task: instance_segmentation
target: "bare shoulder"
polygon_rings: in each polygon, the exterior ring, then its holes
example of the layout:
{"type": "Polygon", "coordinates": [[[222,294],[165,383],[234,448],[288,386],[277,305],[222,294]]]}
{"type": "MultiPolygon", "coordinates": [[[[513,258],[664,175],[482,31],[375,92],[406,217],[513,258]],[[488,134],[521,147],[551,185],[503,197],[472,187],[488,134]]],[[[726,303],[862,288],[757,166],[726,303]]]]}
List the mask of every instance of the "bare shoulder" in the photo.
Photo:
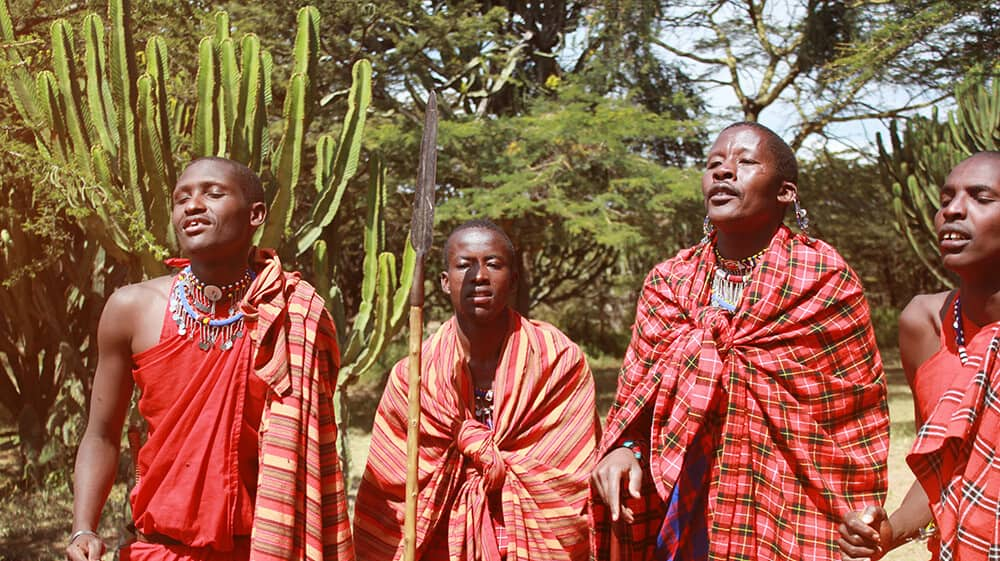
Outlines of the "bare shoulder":
{"type": "Polygon", "coordinates": [[[152,279],[120,287],[112,293],[106,304],[104,314],[110,313],[143,314],[155,306],[157,302],[166,301],[172,282],[172,276],[163,276],[152,279]]]}
{"type": "Polygon", "coordinates": [[[942,310],[950,292],[944,291],[931,294],[919,294],[913,297],[901,313],[899,318],[900,336],[913,336],[930,333],[936,337],[940,334],[942,310]]]}
{"type": "Polygon", "coordinates": [[[126,347],[133,354],[140,352],[154,345],[159,339],[166,311],[172,280],[172,276],[164,276],[121,287],[110,296],[101,315],[99,336],[106,344],[126,347]]]}
{"type": "Polygon", "coordinates": [[[899,315],[899,349],[903,369],[912,385],[918,368],[939,349],[942,324],[942,312],[950,293],[945,291],[937,293],[916,295],[899,315]]]}

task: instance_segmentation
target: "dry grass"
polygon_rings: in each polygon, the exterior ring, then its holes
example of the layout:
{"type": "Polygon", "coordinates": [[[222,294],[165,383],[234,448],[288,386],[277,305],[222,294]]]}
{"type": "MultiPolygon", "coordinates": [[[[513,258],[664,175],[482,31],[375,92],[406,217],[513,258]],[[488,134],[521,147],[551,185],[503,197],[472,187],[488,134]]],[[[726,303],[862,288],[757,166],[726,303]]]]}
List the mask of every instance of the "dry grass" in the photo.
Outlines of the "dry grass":
{"type": "MultiPolygon", "coordinates": [[[[0,466],[0,523],[0,561],[53,561],[62,559],[62,545],[69,531],[71,522],[71,495],[64,481],[54,483],[46,490],[29,494],[19,493],[8,484],[11,471],[0,466]]],[[[890,491],[887,503],[890,509],[898,505],[914,478],[905,464],[905,457],[914,436],[912,399],[895,356],[887,355],[890,413],[892,421],[889,466],[890,491]]],[[[350,408],[352,415],[346,426],[350,453],[349,480],[349,496],[352,504],[367,455],[372,417],[378,396],[374,391],[361,389],[351,396],[350,408]]],[[[617,371],[613,368],[601,368],[594,371],[598,389],[599,408],[604,415],[613,398],[617,371]]],[[[885,559],[892,561],[926,561],[931,557],[923,544],[913,543],[891,552],[885,559]]],[[[106,512],[101,529],[102,535],[109,539],[116,535],[113,513],[106,512]]],[[[119,486],[114,491],[114,504],[121,504],[125,490],[119,486]]]]}

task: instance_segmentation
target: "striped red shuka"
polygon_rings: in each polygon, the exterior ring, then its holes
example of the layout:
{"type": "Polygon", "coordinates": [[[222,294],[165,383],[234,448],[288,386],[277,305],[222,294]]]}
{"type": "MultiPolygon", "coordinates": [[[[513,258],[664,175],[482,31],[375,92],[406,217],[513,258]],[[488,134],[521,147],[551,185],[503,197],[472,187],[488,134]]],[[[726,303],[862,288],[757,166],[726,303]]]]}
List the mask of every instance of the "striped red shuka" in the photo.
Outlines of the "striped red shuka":
{"type": "Polygon", "coordinates": [[[274,251],[257,250],[253,259],[260,273],[247,294],[242,305],[249,335],[257,345],[253,366],[255,373],[271,387],[261,426],[260,468],[251,539],[251,559],[255,561],[350,561],[354,559],[342,472],[336,448],[337,429],[334,422],[333,397],[339,363],[339,355],[333,323],[318,293],[296,273],[285,273],[274,251]]]}
{"type": "MultiPolygon", "coordinates": [[[[592,376],[580,349],[550,324],[528,320],[510,310],[510,331],[498,366],[494,386],[494,432],[473,418],[473,389],[453,317],[422,345],[422,360],[419,485],[417,528],[418,557],[437,560],[439,551],[453,561],[498,560],[487,496],[498,492],[508,543],[507,561],[585,560],[589,556],[586,508],[589,476],[595,459],[597,424],[592,376]],[[439,539],[432,555],[426,549],[439,539]]],[[[354,522],[358,558],[384,561],[401,558],[406,454],[408,363],[406,358],[395,365],[377,411],[367,466],[358,494],[354,522]]]]}

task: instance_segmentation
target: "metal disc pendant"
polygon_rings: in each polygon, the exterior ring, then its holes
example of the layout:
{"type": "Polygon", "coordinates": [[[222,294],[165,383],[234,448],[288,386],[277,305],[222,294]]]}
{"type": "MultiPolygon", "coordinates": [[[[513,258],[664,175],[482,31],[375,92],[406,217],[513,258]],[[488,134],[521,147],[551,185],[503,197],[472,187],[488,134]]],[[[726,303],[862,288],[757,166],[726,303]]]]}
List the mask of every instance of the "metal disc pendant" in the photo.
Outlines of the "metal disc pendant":
{"type": "Polygon", "coordinates": [[[200,350],[204,351],[208,351],[211,347],[211,343],[207,340],[204,339],[199,342],[198,346],[200,350]]]}
{"type": "Polygon", "coordinates": [[[205,285],[203,291],[205,298],[212,302],[216,302],[221,299],[223,294],[222,290],[218,287],[214,285],[205,285]]]}

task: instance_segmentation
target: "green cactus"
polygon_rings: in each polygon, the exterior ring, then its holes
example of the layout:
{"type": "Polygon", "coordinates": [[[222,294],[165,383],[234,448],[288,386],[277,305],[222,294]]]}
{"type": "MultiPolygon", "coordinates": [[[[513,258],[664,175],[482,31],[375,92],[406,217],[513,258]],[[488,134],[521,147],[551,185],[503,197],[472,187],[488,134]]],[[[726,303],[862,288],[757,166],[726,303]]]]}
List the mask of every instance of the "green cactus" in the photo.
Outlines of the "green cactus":
{"type": "Polygon", "coordinates": [[[994,79],[991,84],[978,81],[969,81],[955,90],[956,107],[943,122],[939,121],[937,111],[933,111],[930,118],[913,118],[901,133],[895,121],[890,123],[888,148],[881,134],[876,135],[882,183],[892,196],[895,226],[906,238],[917,257],[928,271],[945,287],[954,287],[954,281],[941,264],[933,215],[938,209],[939,189],[952,167],[975,152],[998,149],[1000,145],[1000,81],[994,79]]]}
{"type": "MultiPolygon", "coordinates": [[[[197,156],[216,155],[240,160],[267,179],[268,221],[258,232],[257,242],[276,247],[290,266],[299,268],[310,249],[315,282],[335,320],[343,354],[337,406],[342,415],[344,390],[373,366],[387,343],[401,328],[415,260],[408,243],[400,266],[385,246],[385,170],[377,160],[369,166],[363,290],[359,313],[349,319],[323,237],[333,223],[346,190],[359,168],[363,131],[371,97],[371,65],[363,59],[356,63],[340,136],[321,134],[315,145],[314,192],[304,194],[316,201],[302,224],[293,224],[293,211],[301,197],[307,134],[317,104],[313,87],[319,48],[319,14],[312,6],[299,10],[293,64],[281,117],[281,135],[273,143],[268,127],[272,93],[272,58],[255,35],[230,38],[228,15],[215,13],[215,33],[199,42],[195,105],[186,104],[170,94],[168,53],[162,37],[148,38],[140,70],[130,26],[128,0],[109,0],[107,26],[97,14],[86,15],[81,25],[82,62],[71,25],[61,20],[51,24],[52,66],[32,76],[21,63],[7,0],[0,1],[0,56],[5,59],[3,78],[24,123],[33,130],[36,153],[61,179],[53,183],[74,211],[86,252],[79,255],[87,264],[61,268],[61,278],[73,278],[73,297],[64,312],[25,292],[26,284],[0,286],[0,298],[17,328],[0,334],[0,344],[24,349],[45,360],[28,361],[42,370],[19,369],[25,375],[14,382],[27,392],[7,401],[20,404],[40,384],[63,384],[66,378],[52,378],[70,361],[81,380],[95,367],[94,346],[83,343],[96,327],[96,315],[108,295],[85,283],[114,273],[99,290],[167,272],[161,260],[178,249],[169,222],[170,196],[178,174],[178,163],[197,156]],[[43,330],[38,318],[64,317],[64,325],[82,326],[83,334],[52,329],[65,353],[40,350],[23,339],[43,330]]],[[[0,261],[4,268],[33,251],[15,230],[0,223],[0,261]]],[[[11,376],[11,365],[0,371],[0,391],[11,376]]],[[[32,411],[55,418],[32,402],[32,411]]]]}
{"type": "MultiPolygon", "coordinates": [[[[177,250],[169,223],[170,195],[177,176],[178,146],[191,146],[194,156],[217,155],[240,160],[259,173],[269,171],[273,181],[266,182],[267,199],[271,201],[266,224],[258,231],[257,242],[297,258],[313,248],[334,220],[346,188],[358,170],[365,119],[371,99],[371,65],[363,59],[355,64],[343,129],[337,142],[326,133],[316,142],[315,204],[306,222],[293,229],[292,219],[302,174],[306,136],[316,105],[311,76],[316,71],[319,45],[319,12],[311,6],[299,10],[293,65],[282,114],[282,134],[273,148],[267,122],[271,96],[272,58],[255,35],[246,33],[238,42],[230,36],[228,14],[215,13],[215,33],[198,43],[197,101],[193,109],[178,102],[168,93],[169,69],[165,41],[156,35],[146,42],[144,72],[139,70],[130,28],[128,0],[109,0],[109,28],[94,13],[83,21],[84,65],[77,65],[72,28],[63,20],[51,24],[53,71],[42,71],[34,78],[20,70],[4,75],[22,118],[34,129],[38,150],[57,165],[71,169],[82,179],[65,186],[71,204],[91,211],[83,220],[87,230],[113,258],[131,265],[130,281],[166,272],[161,259],[177,250]]],[[[328,264],[314,269],[344,341],[343,380],[352,381],[373,365],[379,352],[402,325],[401,303],[409,288],[412,256],[404,256],[402,271],[397,272],[395,257],[384,249],[384,170],[375,164],[369,196],[364,286],[361,309],[351,323],[344,317],[342,293],[334,286],[328,264]]],[[[0,10],[0,30],[6,43],[15,41],[7,0],[0,10]]],[[[9,48],[4,54],[17,63],[17,49],[9,48]]]]}

